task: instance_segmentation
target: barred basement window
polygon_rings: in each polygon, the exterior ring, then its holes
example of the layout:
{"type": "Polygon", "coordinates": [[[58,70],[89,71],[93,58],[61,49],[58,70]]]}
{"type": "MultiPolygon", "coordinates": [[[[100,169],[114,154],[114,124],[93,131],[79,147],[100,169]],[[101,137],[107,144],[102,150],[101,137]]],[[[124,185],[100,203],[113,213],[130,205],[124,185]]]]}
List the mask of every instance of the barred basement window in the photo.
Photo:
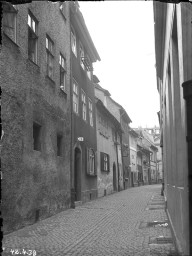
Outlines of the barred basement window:
{"type": "Polygon", "coordinates": [[[47,70],[47,74],[53,81],[53,62],[54,58],[53,51],[54,44],[52,40],[51,40],[49,36],[46,36],[46,56],[47,70]]]}
{"type": "Polygon", "coordinates": [[[57,134],[57,156],[62,156],[62,142],[63,136],[59,134],[57,134]]]}
{"type": "Polygon", "coordinates": [[[37,124],[38,123],[33,123],[33,149],[39,151],[41,151],[41,125],[37,124]]]}
{"type": "Polygon", "coordinates": [[[37,33],[37,22],[34,16],[30,13],[28,15],[28,55],[29,59],[33,61],[35,63],[37,63],[37,42],[38,38],[37,33]]]}
{"type": "Polygon", "coordinates": [[[17,13],[16,6],[9,3],[3,2],[3,27],[4,33],[16,43],[17,39],[16,37],[17,33],[17,13]]]}

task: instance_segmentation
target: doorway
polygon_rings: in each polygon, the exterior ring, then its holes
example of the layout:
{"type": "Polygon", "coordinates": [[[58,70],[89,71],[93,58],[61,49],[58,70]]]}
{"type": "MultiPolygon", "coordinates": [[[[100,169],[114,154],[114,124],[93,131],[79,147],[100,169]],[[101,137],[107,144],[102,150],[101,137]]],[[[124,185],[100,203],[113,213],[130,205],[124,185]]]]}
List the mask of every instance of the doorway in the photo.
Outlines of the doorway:
{"type": "Polygon", "coordinates": [[[114,191],[117,191],[116,180],[116,165],[117,164],[113,163],[113,187],[114,191]]]}
{"type": "Polygon", "coordinates": [[[74,165],[74,181],[75,197],[75,201],[80,201],[81,199],[81,150],[79,148],[75,148],[74,165]]]}

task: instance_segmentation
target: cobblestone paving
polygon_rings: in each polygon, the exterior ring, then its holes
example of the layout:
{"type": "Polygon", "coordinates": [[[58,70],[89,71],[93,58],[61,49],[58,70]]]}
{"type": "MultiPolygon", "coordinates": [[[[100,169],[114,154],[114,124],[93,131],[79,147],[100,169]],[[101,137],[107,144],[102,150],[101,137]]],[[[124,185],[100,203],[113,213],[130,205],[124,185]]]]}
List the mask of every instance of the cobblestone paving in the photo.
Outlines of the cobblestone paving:
{"type": "Polygon", "coordinates": [[[161,186],[158,185],[145,186],[137,187],[126,190],[92,201],[77,207],[76,209],[70,209],[62,212],[52,217],[7,235],[3,237],[3,243],[4,251],[3,255],[16,255],[16,248],[20,254],[31,255],[44,256],[52,255],[57,256],[69,255],[70,256],[105,256],[109,255],[120,256],[155,256],[174,255],[175,249],[173,243],[163,244],[153,243],[154,239],[160,236],[171,237],[171,233],[168,226],[158,226],[148,227],[145,223],[155,221],[166,221],[167,217],[165,211],[162,207],[164,202],[162,196],[160,196],[161,186]],[[150,207],[157,208],[150,211],[150,207]],[[26,250],[34,250],[32,252],[26,250]]]}

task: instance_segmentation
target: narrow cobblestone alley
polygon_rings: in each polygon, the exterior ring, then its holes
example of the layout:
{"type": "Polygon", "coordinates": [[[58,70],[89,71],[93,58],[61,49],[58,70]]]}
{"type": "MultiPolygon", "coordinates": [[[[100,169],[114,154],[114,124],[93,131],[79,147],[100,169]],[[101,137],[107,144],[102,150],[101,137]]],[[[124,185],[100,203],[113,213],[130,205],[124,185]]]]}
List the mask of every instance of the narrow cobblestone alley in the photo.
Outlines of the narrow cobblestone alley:
{"type": "Polygon", "coordinates": [[[171,238],[171,233],[167,222],[167,217],[164,208],[164,198],[160,195],[161,185],[151,185],[132,188],[87,203],[72,209],[64,211],[52,217],[7,235],[3,239],[4,255],[13,255],[18,254],[15,249],[19,249],[18,253],[29,255],[39,255],[37,256],[50,255],[58,256],[67,255],[83,255],[103,256],[110,255],[124,255],[128,256],[137,255],[174,255],[174,247],[171,238]],[[154,227],[152,221],[158,221],[154,227]],[[33,250],[32,252],[27,250],[33,250]]]}

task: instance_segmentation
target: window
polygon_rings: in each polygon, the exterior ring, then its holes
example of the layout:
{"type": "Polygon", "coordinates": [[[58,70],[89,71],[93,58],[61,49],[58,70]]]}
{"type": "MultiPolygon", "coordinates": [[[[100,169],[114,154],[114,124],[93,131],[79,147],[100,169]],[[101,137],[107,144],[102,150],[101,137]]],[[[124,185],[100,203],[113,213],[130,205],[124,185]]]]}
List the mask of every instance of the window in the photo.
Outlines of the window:
{"type": "Polygon", "coordinates": [[[90,124],[93,128],[93,107],[92,102],[89,98],[89,116],[90,124]]]}
{"type": "Polygon", "coordinates": [[[60,68],[60,88],[64,91],[66,91],[66,61],[64,57],[60,54],[59,62],[60,68]]]}
{"type": "Polygon", "coordinates": [[[64,18],[66,19],[66,2],[60,2],[59,5],[60,5],[59,8],[64,18]]]}
{"type": "Polygon", "coordinates": [[[17,25],[17,13],[16,6],[9,3],[3,3],[3,29],[6,35],[10,38],[16,43],[17,37],[16,39],[17,28],[16,23],[17,25]]]}
{"type": "Polygon", "coordinates": [[[33,148],[34,150],[41,151],[41,139],[40,141],[41,133],[41,126],[39,124],[35,123],[33,123],[33,148]]]}
{"type": "Polygon", "coordinates": [[[110,171],[109,160],[109,155],[105,153],[101,152],[100,153],[101,168],[101,171],[110,171]]]}
{"type": "Polygon", "coordinates": [[[91,74],[92,66],[90,60],[88,56],[86,56],[87,61],[89,64],[89,66],[87,70],[87,75],[90,80],[91,80],[91,74]]]}
{"type": "Polygon", "coordinates": [[[87,167],[88,165],[87,173],[90,175],[95,175],[95,154],[93,149],[89,149],[87,150],[88,154],[88,162],[87,167]]]}
{"type": "Polygon", "coordinates": [[[52,40],[48,37],[50,36],[46,36],[46,57],[47,69],[47,73],[48,77],[50,77],[53,81],[53,62],[54,58],[53,51],[54,44],[52,40]]]}
{"type": "Polygon", "coordinates": [[[82,44],[80,43],[79,51],[80,59],[80,64],[83,69],[85,69],[84,62],[83,64],[84,54],[84,50],[82,44]]]}
{"type": "Polygon", "coordinates": [[[72,51],[77,58],[77,54],[76,41],[76,36],[74,31],[72,27],[71,30],[71,47],[72,51]]]}
{"type": "Polygon", "coordinates": [[[82,91],[81,95],[82,99],[82,114],[83,120],[87,121],[86,120],[87,111],[86,100],[86,96],[83,90],[82,91]]]}
{"type": "Polygon", "coordinates": [[[37,33],[37,22],[33,15],[30,12],[28,15],[28,55],[29,59],[33,61],[35,63],[37,63],[37,42],[38,38],[37,33]]]}
{"type": "Polygon", "coordinates": [[[62,156],[62,135],[58,134],[57,135],[57,156],[62,156]]]}
{"type": "Polygon", "coordinates": [[[79,99],[78,92],[78,86],[74,79],[73,80],[73,111],[76,113],[78,113],[78,103],[79,99]]]}

